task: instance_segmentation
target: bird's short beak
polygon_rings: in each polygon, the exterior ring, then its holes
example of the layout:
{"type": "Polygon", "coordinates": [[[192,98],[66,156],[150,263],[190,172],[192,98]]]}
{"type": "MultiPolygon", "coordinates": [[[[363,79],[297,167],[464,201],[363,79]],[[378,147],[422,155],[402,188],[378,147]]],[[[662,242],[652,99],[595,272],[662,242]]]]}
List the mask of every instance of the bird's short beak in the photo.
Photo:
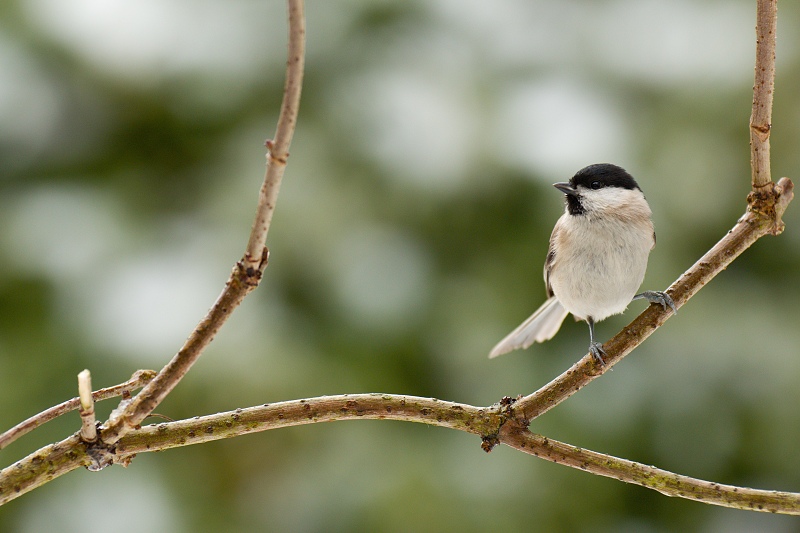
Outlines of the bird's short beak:
{"type": "Polygon", "coordinates": [[[565,194],[569,196],[577,196],[577,190],[567,182],[554,183],[553,186],[565,194]]]}

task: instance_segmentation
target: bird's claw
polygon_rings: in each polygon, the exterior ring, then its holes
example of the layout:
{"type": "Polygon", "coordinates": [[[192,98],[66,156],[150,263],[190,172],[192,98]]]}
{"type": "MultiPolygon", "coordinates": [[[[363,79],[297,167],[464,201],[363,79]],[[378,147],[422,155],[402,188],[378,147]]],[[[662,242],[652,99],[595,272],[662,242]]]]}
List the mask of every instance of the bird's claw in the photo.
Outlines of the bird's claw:
{"type": "Polygon", "coordinates": [[[649,302],[661,305],[663,309],[671,308],[674,314],[677,314],[677,309],[673,300],[666,292],[660,291],[645,291],[637,295],[633,299],[645,299],[649,302]]]}
{"type": "Polygon", "coordinates": [[[605,366],[605,362],[603,357],[606,353],[601,343],[597,342],[592,342],[589,347],[589,351],[597,362],[602,366],[600,367],[605,366]]]}

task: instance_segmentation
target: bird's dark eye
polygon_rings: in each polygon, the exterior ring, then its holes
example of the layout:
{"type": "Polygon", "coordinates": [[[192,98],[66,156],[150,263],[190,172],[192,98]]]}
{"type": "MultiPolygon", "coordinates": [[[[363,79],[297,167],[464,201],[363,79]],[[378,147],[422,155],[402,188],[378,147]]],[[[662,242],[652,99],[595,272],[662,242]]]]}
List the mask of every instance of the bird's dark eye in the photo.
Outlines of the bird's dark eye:
{"type": "Polygon", "coordinates": [[[602,189],[603,185],[601,181],[592,181],[590,184],[590,188],[594,190],[602,189]]]}

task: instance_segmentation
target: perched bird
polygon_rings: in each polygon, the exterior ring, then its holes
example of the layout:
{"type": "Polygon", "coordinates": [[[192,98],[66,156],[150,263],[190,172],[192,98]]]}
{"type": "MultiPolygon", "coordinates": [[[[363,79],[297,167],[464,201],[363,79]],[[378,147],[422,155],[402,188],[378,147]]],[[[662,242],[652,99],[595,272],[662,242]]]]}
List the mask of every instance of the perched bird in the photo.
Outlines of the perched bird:
{"type": "Polygon", "coordinates": [[[548,298],[538,310],[496,345],[489,354],[491,358],[550,339],[556,334],[568,313],[588,323],[590,338],[589,351],[599,363],[604,364],[602,344],[595,341],[594,324],[610,316],[624,312],[631,300],[645,299],[678,312],[672,299],[666,292],[652,291],[637,292],[644,278],[649,254],[656,242],[650,208],[640,188],[632,176],[620,167],[612,164],[594,164],[581,169],[567,183],[557,183],[553,186],[565,194],[565,212],[557,221],[553,230],[544,267],[544,278],[548,298]]]}

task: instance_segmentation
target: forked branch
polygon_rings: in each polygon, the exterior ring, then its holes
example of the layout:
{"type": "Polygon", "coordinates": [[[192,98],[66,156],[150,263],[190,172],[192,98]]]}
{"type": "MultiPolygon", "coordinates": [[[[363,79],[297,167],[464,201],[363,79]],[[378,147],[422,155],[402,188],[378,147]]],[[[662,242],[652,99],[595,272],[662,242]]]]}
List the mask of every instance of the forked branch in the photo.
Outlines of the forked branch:
{"type": "MultiPolygon", "coordinates": [[[[80,408],[80,398],[76,397],[48,409],[29,418],[6,431],[0,435],[0,450],[16,440],[45,423],[65,414],[80,408]]],[[[92,397],[95,402],[105,400],[110,398],[128,395],[135,390],[145,385],[155,377],[156,372],[152,370],[137,370],[127,382],[93,392],[92,397]]]]}

